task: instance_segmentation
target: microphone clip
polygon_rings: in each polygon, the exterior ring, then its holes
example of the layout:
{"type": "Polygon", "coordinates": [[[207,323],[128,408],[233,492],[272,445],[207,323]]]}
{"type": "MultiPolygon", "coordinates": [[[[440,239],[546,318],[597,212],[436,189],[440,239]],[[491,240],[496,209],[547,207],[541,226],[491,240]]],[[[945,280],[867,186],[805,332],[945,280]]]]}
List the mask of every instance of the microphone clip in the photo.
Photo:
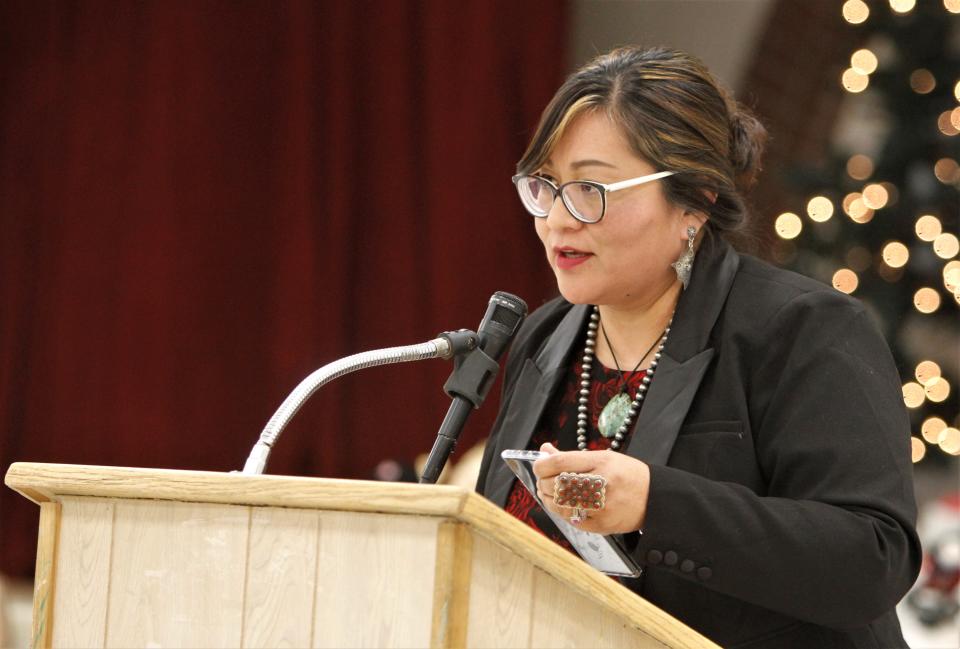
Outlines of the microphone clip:
{"type": "Polygon", "coordinates": [[[499,370],[499,364],[482,350],[477,343],[478,337],[474,332],[463,329],[458,331],[441,333],[438,337],[447,339],[450,343],[454,360],[454,369],[442,388],[450,398],[460,397],[470,402],[474,409],[478,409],[485,399],[499,370]]]}

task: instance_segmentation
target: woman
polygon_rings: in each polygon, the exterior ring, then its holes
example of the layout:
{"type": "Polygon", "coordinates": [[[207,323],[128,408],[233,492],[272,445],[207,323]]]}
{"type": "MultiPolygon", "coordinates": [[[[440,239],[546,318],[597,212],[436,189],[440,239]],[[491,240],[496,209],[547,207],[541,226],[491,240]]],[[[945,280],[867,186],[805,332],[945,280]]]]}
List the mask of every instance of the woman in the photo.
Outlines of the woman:
{"type": "Polygon", "coordinates": [[[598,58],[571,75],[549,104],[513,181],[542,241],[562,296],[531,314],[513,344],[506,370],[501,409],[482,465],[478,491],[559,542],[559,533],[498,457],[505,448],[539,448],[552,455],[535,463],[540,495],[546,506],[593,532],[616,536],[644,572],[626,586],[724,647],[903,647],[894,606],[916,578],[919,567],[908,423],[891,354],[862,305],[822,284],[736,253],[723,238],[741,228],[746,215],[741,193],[758,173],[764,128],[726,93],[699,62],[681,52],[624,48],[598,58]],[[572,509],[554,503],[558,475],[565,472],[601,475],[607,481],[602,509],[572,509]]]}

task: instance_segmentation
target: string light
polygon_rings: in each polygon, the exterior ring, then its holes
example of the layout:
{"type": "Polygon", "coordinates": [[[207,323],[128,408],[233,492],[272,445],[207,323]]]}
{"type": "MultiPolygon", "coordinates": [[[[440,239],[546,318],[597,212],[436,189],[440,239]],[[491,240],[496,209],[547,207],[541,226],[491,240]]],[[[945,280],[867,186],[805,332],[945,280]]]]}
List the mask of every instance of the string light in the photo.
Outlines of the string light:
{"type": "Polygon", "coordinates": [[[865,180],[871,176],[874,170],[874,164],[870,157],[863,154],[855,154],[847,161],[846,168],[847,172],[850,177],[856,180],[865,180]]]}
{"type": "Polygon", "coordinates": [[[956,236],[951,233],[942,233],[935,238],[933,244],[933,248],[936,255],[943,259],[951,259],[957,255],[960,250],[960,242],[956,236]]]}
{"type": "Polygon", "coordinates": [[[851,67],[857,72],[864,75],[868,75],[874,72],[877,68],[878,64],[878,60],[875,54],[870,49],[859,49],[851,55],[851,67]]]}
{"type": "Polygon", "coordinates": [[[921,434],[926,441],[932,444],[938,444],[942,434],[947,427],[946,421],[938,417],[929,417],[923,423],[921,429],[921,434]]]}
{"type": "Polygon", "coordinates": [[[915,231],[919,239],[926,242],[932,242],[941,234],[942,228],[941,222],[936,216],[930,215],[923,215],[916,220],[915,231]]]}
{"type": "Polygon", "coordinates": [[[883,261],[889,266],[893,268],[901,268],[906,264],[909,258],[909,250],[904,244],[898,241],[894,241],[885,245],[881,254],[883,261]]]}
{"type": "Polygon", "coordinates": [[[960,288],[960,261],[954,260],[949,262],[944,266],[943,273],[943,279],[945,287],[948,291],[955,292],[960,288]]]}
{"type": "Polygon", "coordinates": [[[938,444],[941,450],[949,454],[954,455],[960,454],[960,429],[948,427],[941,434],[938,444]]]}
{"type": "Polygon", "coordinates": [[[953,158],[941,158],[934,164],[934,173],[938,180],[945,184],[950,184],[960,182],[960,166],[953,158]]]}
{"type": "Polygon", "coordinates": [[[845,20],[852,24],[860,24],[866,21],[869,15],[869,7],[861,0],[847,0],[842,7],[842,14],[845,20]]]}
{"type": "Polygon", "coordinates": [[[942,377],[932,378],[924,387],[925,394],[926,398],[935,403],[941,403],[949,396],[951,387],[948,381],[942,377]]]}
{"type": "Polygon", "coordinates": [[[919,68],[911,73],[909,81],[912,90],[919,94],[927,94],[933,91],[936,86],[936,80],[932,73],[927,69],[923,68],[919,68]]]}
{"type": "Polygon", "coordinates": [[[888,202],[889,196],[888,190],[881,184],[875,183],[866,186],[863,190],[862,195],[863,202],[866,207],[874,210],[884,208],[888,202]]]}
{"type": "Polygon", "coordinates": [[[894,12],[902,14],[907,13],[915,7],[916,0],[889,0],[890,7],[894,12]]]}
{"type": "Polygon", "coordinates": [[[798,236],[802,230],[802,221],[795,213],[787,212],[778,216],[775,222],[775,230],[780,237],[784,239],[792,239],[798,236]]]}
{"type": "Polygon", "coordinates": [[[953,111],[948,110],[941,113],[938,118],[937,125],[940,132],[947,136],[956,136],[960,131],[953,121],[953,111]]]}
{"type": "Polygon", "coordinates": [[[807,213],[812,220],[818,222],[824,222],[830,219],[834,212],[834,205],[829,199],[823,196],[817,196],[810,199],[807,205],[807,213]]]}
{"type": "Polygon", "coordinates": [[[941,301],[940,295],[935,289],[928,287],[924,287],[919,289],[915,292],[913,300],[915,308],[921,313],[928,314],[935,312],[940,307],[941,301]]]}
{"type": "Polygon", "coordinates": [[[869,84],[869,76],[863,74],[852,68],[848,68],[842,73],[841,82],[845,90],[852,93],[857,93],[861,92],[867,88],[869,84]]]}
{"type": "Polygon", "coordinates": [[[923,402],[925,398],[924,388],[920,384],[913,382],[908,382],[902,386],[902,392],[905,406],[912,409],[919,407],[923,402]]]}
{"type": "Polygon", "coordinates": [[[932,381],[941,377],[941,368],[935,361],[926,360],[919,363],[915,369],[915,376],[917,380],[921,385],[926,386],[932,381]]]}
{"type": "Polygon", "coordinates": [[[837,290],[847,294],[853,293],[858,286],[859,282],[858,278],[855,272],[847,268],[843,268],[836,271],[832,278],[832,284],[837,290]]]}
{"type": "Polygon", "coordinates": [[[925,455],[926,451],[926,446],[922,440],[913,436],[911,438],[911,452],[912,462],[916,463],[921,461],[925,455]]]}

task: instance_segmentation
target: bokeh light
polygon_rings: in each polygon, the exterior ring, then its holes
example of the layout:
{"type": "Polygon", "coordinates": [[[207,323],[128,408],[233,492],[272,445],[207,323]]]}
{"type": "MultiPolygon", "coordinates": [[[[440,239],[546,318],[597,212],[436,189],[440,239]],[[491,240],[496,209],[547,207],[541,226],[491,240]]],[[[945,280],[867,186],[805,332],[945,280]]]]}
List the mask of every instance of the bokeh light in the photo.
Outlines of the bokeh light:
{"type": "Polygon", "coordinates": [[[922,460],[926,452],[926,446],[922,440],[913,436],[911,438],[911,450],[912,462],[916,463],[922,460]]]}
{"type": "Polygon", "coordinates": [[[960,454],[960,429],[952,427],[947,427],[940,435],[939,447],[945,452],[952,455],[956,455],[960,454]]]}
{"type": "Polygon", "coordinates": [[[874,170],[874,164],[872,160],[869,156],[862,154],[855,154],[847,160],[846,171],[850,177],[857,180],[865,180],[871,176],[874,170]]]}
{"type": "Polygon", "coordinates": [[[889,0],[890,7],[894,12],[903,14],[913,10],[916,4],[916,0],[889,0]]]}
{"type": "Polygon", "coordinates": [[[775,222],[775,230],[780,237],[786,239],[792,239],[798,236],[802,230],[802,221],[795,213],[787,212],[778,216],[775,222]]]}
{"type": "Polygon", "coordinates": [[[960,14],[960,0],[943,0],[944,8],[951,13],[960,14]]]}
{"type": "Polygon", "coordinates": [[[807,205],[807,212],[810,218],[817,222],[824,222],[830,219],[834,212],[834,207],[832,202],[827,198],[823,196],[818,196],[811,198],[807,205]]]}
{"type": "Polygon", "coordinates": [[[942,228],[940,220],[935,216],[927,214],[918,218],[915,225],[915,231],[919,239],[926,242],[932,242],[941,234],[942,228]]]}
{"type": "Polygon", "coordinates": [[[841,82],[845,90],[852,93],[857,93],[861,92],[867,88],[869,84],[869,77],[856,71],[854,68],[847,68],[844,72],[841,78],[841,82]]]}
{"type": "Polygon", "coordinates": [[[943,135],[954,136],[960,134],[960,128],[954,122],[953,115],[954,111],[947,110],[942,112],[939,116],[937,122],[938,128],[943,135]]]}
{"type": "Polygon", "coordinates": [[[923,423],[921,429],[921,434],[926,441],[932,444],[938,444],[942,433],[947,427],[946,421],[938,417],[928,417],[923,423]]]}
{"type": "Polygon", "coordinates": [[[873,217],[874,211],[865,205],[861,194],[856,191],[845,196],[842,203],[844,210],[853,221],[861,224],[869,222],[873,217]]]}
{"type": "Polygon", "coordinates": [[[893,268],[899,268],[904,266],[907,262],[909,258],[909,250],[902,242],[894,241],[885,245],[882,251],[882,259],[887,265],[893,268]]]}
{"type": "Polygon", "coordinates": [[[856,273],[847,268],[843,268],[836,271],[832,278],[832,284],[835,289],[848,294],[853,293],[856,289],[859,283],[856,273]]]}
{"type": "Polygon", "coordinates": [[[933,91],[936,86],[936,80],[933,74],[928,69],[920,68],[911,73],[909,80],[910,86],[913,91],[919,94],[927,94],[933,91]]]}
{"type": "Polygon", "coordinates": [[[951,233],[942,233],[933,240],[933,247],[935,254],[943,259],[951,259],[957,255],[960,250],[960,241],[956,236],[951,233]]]}
{"type": "Polygon", "coordinates": [[[913,300],[915,308],[921,313],[928,314],[935,312],[940,307],[941,301],[939,293],[934,289],[927,287],[923,287],[915,292],[913,300]]]}
{"type": "Polygon", "coordinates": [[[940,403],[948,398],[951,390],[950,383],[943,377],[939,377],[931,380],[924,387],[925,394],[926,398],[935,403],[940,403]]]}
{"type": "Polygon", "coordinates": [[[851,55],[851,67],[856,71],[864,75],[868,75],[874,72],[877,68],[878,60],[875,54],[870,49],[859,49],[851,55]]]}
{"type": "Polygon", "coordinates": [[[915,369],[915,377],[920,384],[925,386],[929,384],[932,380],[940,378],[941,374],[941,368],[936,362],[928,360],[924,360],[917,365],[915,369]]]}
{"type": "Polygon", "coordinates": [[[942,271],[945,288],[954,293],[960,285],[960,261],[956,260],[952,260],[945,265],[942,271]]]}
{"type": "Polygon", "coordinates": [[[960,166],[957,161],[951,158],[941,158],[934,164],[934,173],[938,180],[945,184],[951,184],[960,182],[960,166]]]}
{"type": "Polygon", "coordinates": [[[847,0],[842,7],[842,14],[845,20],[852,24],[860,24],[867,20],[869,13],[869,8],[863,0],[847,0]]]}
{"type": "Polygon", "coordinates": [[[902,392],[905,405],[909,408],[917,408],[924,402],[925,398],[924,388],[919,383],[913,382],[908,382],[902,386],[902,392]]]}
{"type": "Polygon", "coordinates": [[[874,183],[863,188],[862,197],[863,202],[866,207],[874,210],[883,208],[887,204],[889,197],[888,190],[882,184],[874,183]]]}

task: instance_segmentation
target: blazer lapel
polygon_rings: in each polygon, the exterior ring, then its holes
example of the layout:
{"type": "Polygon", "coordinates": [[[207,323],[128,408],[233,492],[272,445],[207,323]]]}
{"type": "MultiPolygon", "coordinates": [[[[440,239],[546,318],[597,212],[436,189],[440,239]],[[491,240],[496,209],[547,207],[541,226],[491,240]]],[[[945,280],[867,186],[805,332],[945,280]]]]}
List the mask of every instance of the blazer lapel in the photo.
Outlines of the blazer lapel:
{"type": "Polygon", "coordinates": [[[671,331],[634,428],[626,453],[649,464],[662,465],[667,463],[678,433],[686,417],[702,379],[714,355],[713,347],[708,347],[710,334],[726,300],[739,264],[739,257],[726,242],[705,240],[695,261],[689,287],[683,292],[677,306],[671,331]]]}
{"type": "Polygon", "coordinates": [[[486,497],[503,508],[513,482],[511,470],[500,457],[502,451],[508,449],[526,449],[545,408],[568,368],[568,358],[578,337],[584,330],[584,322],[590,312],[586,305],[574,305],[560,322],[556,329],[535,357],[526,360],[515,385],[510,405],[500,428],[492,466],[487,479],[486,497]]]}

